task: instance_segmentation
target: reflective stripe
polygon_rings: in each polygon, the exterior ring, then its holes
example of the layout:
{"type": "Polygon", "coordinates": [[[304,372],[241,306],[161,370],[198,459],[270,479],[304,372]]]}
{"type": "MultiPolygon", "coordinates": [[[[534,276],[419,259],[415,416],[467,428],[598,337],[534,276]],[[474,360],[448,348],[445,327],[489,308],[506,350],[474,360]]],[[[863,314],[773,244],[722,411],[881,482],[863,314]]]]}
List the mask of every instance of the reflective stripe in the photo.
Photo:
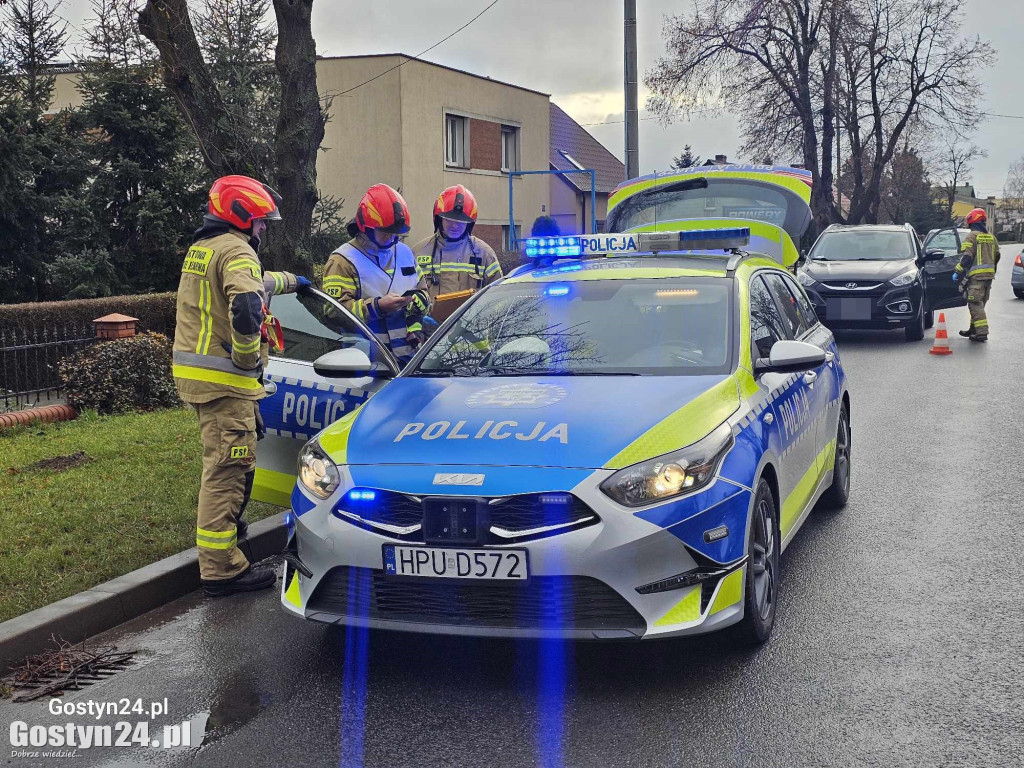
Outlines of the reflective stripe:
{"type": "Polygon", "coordinates": [[[692,622],[700,618],[701,614],[700,608],[701,602],[701,587],[697,586],[692,588],[676,605],[655,622],[654,626],[659,627],[692,622]]]}
{"type": "Polygon", "coordinates": [[[228,263],[227,268],[228,271],[248,270],[255,279],[260,279],[260,274],[261,268],[258,262],[247,258],[239,258],[228,263]]]}
{"type": "Polygon", "coordinates": [[[986,318],[983,320],[978,320],[974,322],[974,326],[977,327],[975,328],[985,326],[983,327],[988,327],[989,324],[986,318]]]}
{"type": "Polygon", "coordinates": [[[208,354],[212,333],[212,318],[210,313],[211,299],[210,282],[203,279],[200,283],[200,293],[198,305],[200,313],[200,319],[201,327],[196,348],[196,353],[202,355],[208,354]]]}
{"type": "Polygon", "coordinates": [[[250,342],[240,340],[238,336],[232,335],[232,343],[233,351],[237,352],[241,354],[255,352],[260,348],[261,338],[257,337],[250,342]]]}
{"type": "Polygon", "coordinates": [[[487,278],[497,273],[501,273],[501,267],[499,263],[495,261],[486,268],[484,273],[487,278]]]}
{"type": "Polygon", "coordinates": [[[179,351],[173,351],[172,360],[174,364],[224,372],[255,379],[259,377],[259,369],[247,370],[241,369],[234,365],[230,358],[207,355],[201,355],[179,351]]]}
{"type": "Polygon", "coordinates": [[[244,389],[257,390],[263,388],[258,379],[249,378],[245,375],[236,374],[188,366],[172,365],[172,373],[175,378],[227,385],[244,389]]]}
{"type": "Polygon", "coordinates": [[[995,268],[990,266],[980,265],[982,266],[976,266],[971,268],[968,273],[969,275],[984,274],[995,274],[995,268]]]}
{"type": "Polygon", "coordinates": [[[230,531],[213,531],[197,527],[196,543],[198,547],[213,549],[229,549],[236,546],[237,538],[237,529],[233,527],[230,531]]]}
{"type": "Polygon", "coordinates": [[[279,272],[273,272],[272,275],[274,280],[275,286],[275,295],[278,295],[284,292],[285,285],[283,277],[279,272]]]}
{"type": "Polygon", "coordinates": [[[353,290],[356,288],[356,280],[352,278],[336,276],[332,276],[324,278],[323,283],[324,288],[336,285],[353,290]]]}

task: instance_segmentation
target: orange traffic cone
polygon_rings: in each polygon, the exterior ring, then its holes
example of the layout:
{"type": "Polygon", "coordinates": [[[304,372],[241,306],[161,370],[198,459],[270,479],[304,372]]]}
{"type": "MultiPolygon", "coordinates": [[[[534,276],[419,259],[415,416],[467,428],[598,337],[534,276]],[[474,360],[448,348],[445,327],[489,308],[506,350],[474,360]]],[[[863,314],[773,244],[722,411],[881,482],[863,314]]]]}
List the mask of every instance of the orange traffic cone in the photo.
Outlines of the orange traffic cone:
{"type": "Polygon", "coordinates": [[[940,313],[938,319],[933,347],[929,350],[932,355],[947,355],[952,354],[952,350],[949,346],[949,344],[944,313],[940,313]]]}

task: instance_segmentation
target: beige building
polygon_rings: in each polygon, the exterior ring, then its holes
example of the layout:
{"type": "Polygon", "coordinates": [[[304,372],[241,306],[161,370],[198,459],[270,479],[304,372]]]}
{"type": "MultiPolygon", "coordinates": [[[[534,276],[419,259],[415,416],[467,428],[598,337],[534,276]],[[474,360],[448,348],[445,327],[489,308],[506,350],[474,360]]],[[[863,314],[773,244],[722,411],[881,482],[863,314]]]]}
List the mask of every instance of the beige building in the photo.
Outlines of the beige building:
{"type": "MultiPolygon", "coordinates": [[[[437,195],[448,185],[463,184],[473,192],[479,204],[479,217],[474,232],[498,251],[507,249],[509,238],[509,171],[546,170],[572,162],[559,154],[557,165],[550,158],[561,147],[576,163],[601,159],[598,219],[603,219],[608,190],[621,179],[621,164],[552,103],[547,94],[399,54],[321,58],[317,64],[318,89],[330,101],[330,116],[317,165],[320,192],[344,199],[343,216],[351,217],[363,192],[373,183],[384,182],[400,190],[410,206],[412,228],[406,242],[412,245],[432,233],[432,208],[437,195]],[[557,120],[574,140],[564,148],[551,142],[553,121],[557,120]]],[[[580,232],[583,220],[589,221],[589,193],[584,197],[574,184],[544,174],[513,177],[516,236],[527,234],[535,217],[550,213],[580,232]]],[[[81,105],[81,96],[76,86],[76,74],[69,69],[58,73],[53,110],[81,105]]],[[[572,180],[589,190],[589,178],[582,174],[572,180]]]]}

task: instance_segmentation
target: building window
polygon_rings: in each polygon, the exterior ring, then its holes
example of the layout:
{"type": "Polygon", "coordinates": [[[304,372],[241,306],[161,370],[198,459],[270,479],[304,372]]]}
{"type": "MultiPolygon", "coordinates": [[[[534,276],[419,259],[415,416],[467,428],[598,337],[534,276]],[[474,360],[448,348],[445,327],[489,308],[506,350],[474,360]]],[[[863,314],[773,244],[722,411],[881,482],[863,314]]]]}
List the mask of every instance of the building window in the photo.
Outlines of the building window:
{"type": "Polygon", "coordinates": [[[446,166],[463,168],[468,167],[466,147],[467,147],[468,119],[457,115],[445,115],[445,162],[446,166]]]}
{"type": "Polygon", "coordinates": [[[508,126],[502,126],[501,131],[501,147],[502,151],[501,170],[505,172],[517,171],[520,170],[519,159],[519,128],[508,126]]]}
{"type": "Polygon", "coordinates": [[[509,225],[504,225],[502,228],[502,250],[506,252],[513,251],[518,248],[518,240],[520,240],[522,236],[522,230],[521,225],[515,225],[514,242],[510,240],[510,229],[509,225]]]}

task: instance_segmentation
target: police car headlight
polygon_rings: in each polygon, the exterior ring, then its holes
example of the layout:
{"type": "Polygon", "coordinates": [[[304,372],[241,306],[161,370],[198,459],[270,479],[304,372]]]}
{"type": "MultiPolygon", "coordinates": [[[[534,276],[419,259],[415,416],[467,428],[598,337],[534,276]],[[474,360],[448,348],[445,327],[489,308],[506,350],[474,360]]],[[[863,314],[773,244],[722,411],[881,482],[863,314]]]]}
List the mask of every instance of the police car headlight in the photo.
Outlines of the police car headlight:
{"type": "Polygon", "coordinates": [[[914,282],[917,276],[917,270],[913,269],[905,272],[893,278],[889,281],[891,285],[899,287],[908,285],[914,282]]]}
{"type": "Polygon", "coordinates": [[[327,499],[340,485],[340,474],[336,465],[321,448],[316,440],[311,440],[302,449],[299,456],[298,476],[302,485],[313,494],[321,499],[327,499]]]}
{"type": "Polygon", "coordinates": [[[678,451],[648,460],[620,470],[603,482],[600,487],[605,494],[624,506],[637,507],[695,491],[708,485],[712,482],[724,457],[734,444],[731,428],[728,424],[722,424],[705,438],[694,444],[678,451]]]}
{"type": "Polygon", "coordinates": [[[807,287],[813,286],[816,282],[815,279],[805,272],[801,271],[796,274],[798,282],[807,287]]]}

